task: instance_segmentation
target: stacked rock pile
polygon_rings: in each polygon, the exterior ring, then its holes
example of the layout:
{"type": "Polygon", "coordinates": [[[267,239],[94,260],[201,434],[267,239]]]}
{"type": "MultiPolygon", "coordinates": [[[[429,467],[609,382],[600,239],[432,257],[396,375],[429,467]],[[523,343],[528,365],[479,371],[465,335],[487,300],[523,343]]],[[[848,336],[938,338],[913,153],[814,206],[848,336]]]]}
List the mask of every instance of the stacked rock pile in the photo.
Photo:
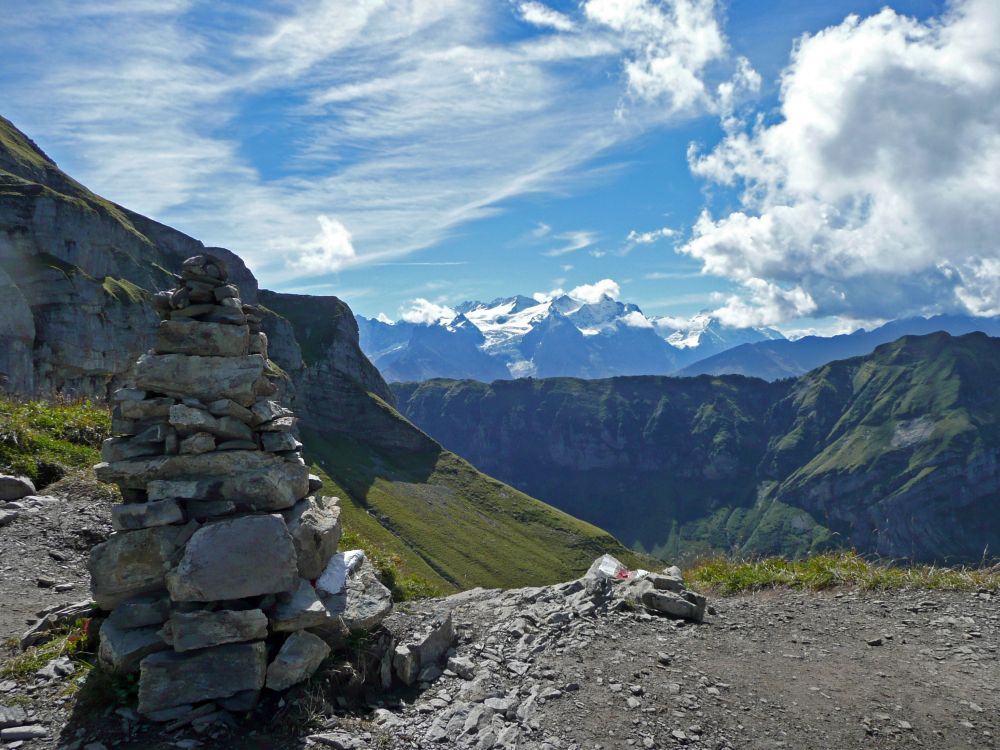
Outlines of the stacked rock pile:
{"type": "Polygon", "coordinates": [[[175,720],[194,711],[201,717],[219,708],[242,712],[252,707],[265,687],[279,691],[309,677],[348,631],[377,626],[391,609],[391,597],[360,550],[336,554],[341,532],[339,500],[315,495],[322,483],[308,472],[295,433],[296,417],[272,398],[277,389],[268,377],[267,344],[256,308],[242,304],[221,260],[205,254],[185,260],[178,287],[155,297],[161,318],[154,350],[140,357],[134,371],[135,385],[114,394],[113,436],[104,443],[98,479],[119,485],[124,502],[113,509],[114,535],[93,549],[89,563],[96,605],[111,613],[101,628],[100,659],[106,668],[119,673],[139,672],[139,712],[156,720],[175,720]]]}

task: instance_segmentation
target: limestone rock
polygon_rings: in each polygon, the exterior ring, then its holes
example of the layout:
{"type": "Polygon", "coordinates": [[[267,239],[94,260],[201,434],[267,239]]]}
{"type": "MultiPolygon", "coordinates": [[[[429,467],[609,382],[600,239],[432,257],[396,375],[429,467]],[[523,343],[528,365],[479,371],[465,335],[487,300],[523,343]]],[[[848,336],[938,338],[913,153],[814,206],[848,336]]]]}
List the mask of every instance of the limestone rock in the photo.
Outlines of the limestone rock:
{"type": "Polygon", "coordinates": [[[34,484],[29,478],[21,476],[0,475],[0,501],[15,501],[20,499],[29,495],[34,495],[36,491],[34,484]]]}
{"type": "Polygon", "coordinates": [[[164,500],[155,502],[120,504],[112,507],[112,526],[118,531],[139,529],[180,523],[184,522],[184,514],[177,500],[164,500]]]}
{"type": "Polygon", "coordinates": [[[267,637],[267,618],[260,609],[238,611],[230,610],[185,612],[175,612],[171,615],[169,623],[172,642],[175,651],[182,652],[228,643],[262,640],[267,637]]]}
{"type": "Polygon", "coordinates": [[[121,403],[116,407],[120,412],[122,417],[126,419],[140,421],[168,417],[169,409],[176,403],[175,399],[167,397],[158,397],[140,401],[127,400],[121,403]]]}
{"type": "Polygon", "coordinates": [[[159,354],[180,354],[225,357],[238,357],[247,355],[249,351],[249,332],[246,326],[238,326],[207,322],[191,321],[163,320],[158,327],[155,351],[159,354]]]}
{"type": "Polygon", "coordinates": [[[354,632],[370,630],[380,624],[392,610],[391,592],[381,583],[373,567],[360,550],[333,555],[317,585],[317,591],[321,601],[333,615],[339,616],[345,627],[354,632]]]}
{"type": "Polygon", "coordinates": [[[136,365],[135,376],[137,388],[177,397],[193,396],[206,401],[228,398],[243,406],[251,406],[257,398],[258,381],[262,378],[265,362],[264,358],[257,354],[238,357],[207,357],[179,354],[147,354],[140,357],[136,365]]]}
{"type": "Polygon", "coordinates": [[[331,623],[333,616],[321,601],[309,580],[301,579],[293,591],[282,594],[271,616],[271,627],[274,632],[289,632],[313,628],[320,628],[331,623]]]}
{"type": "Polygon", "coordinates": [[[167,575],[167,587],[174,601],[221,601],[287,591],[296,586],[298,581],[296,555],[291,536],[281,516],[250,516],[211,523],[199,529],[189,541],[179,565],[167,575]]]}
{"type": "Polygon", "coordinates": [[[180,441],[179,446],[179,453],[197,455],[215,450],[216,446],[216,442],[214,436],[207,432],[197,432],[180,441]]]}
{"type": "Polygon", "coordinates": [[[138,710],[141,715],[165,709],[212,699],[225,698],[250,690],[260,690],[265,682],[267,662],[265,643],[259,641],[252,643],[229,644],[210,649],[183,654],[162,652],[146,657],[141,663],[138,710]]]}
{"type": "Polygon", "coordinates": [[[294,543],[297,555],[299,575],[304,579],[313,580],[319,578],[331,557],[335,554],[341,535],[341,527],[339,502],[337,498],[321,497],[317,499],[307,497],[283,514],[294,543]]]}
{"type": "Polygon", "coordinates": [[[149,500],[176,498],[183,499],[229,499],[237,502],[238,507],[271,510],[288,508],[308,493],[308,468],[285,461],[273,455],[254,451],[240,451],[224,452],[216,451],[198,455],[159,456],[98,465],[95,469],[98,479],[107,482],[116,482],[123,486],[149,490],[149,500]],[[177,494],[172,487],[157,485],[160,480],[184,480],[180,483],[188,490],[188,494],[177,494]]]}
{"type": "Polygon", "coordinates": [[[100,642],[98,657],[102,667],[115,674],[128,674],[137,671],[141,660],[151,654],[167,649],[168,645],[159,634],[157,627],[122,628],[109,619],[100,628],[100,642]]]}
{"type": "Polygon", "coordinates": [[[170,604],[169,599],[165,592],[135,596],[118,604],[108,617],[107,621],[122,629],[135,628],[154,625],[160,625],[170,617],[170,604]]]}
{"type": "Polygon", "coordinates": [[[265,432],[261,434],[262,446],[265,451],[277,453],[279,452],[294,451],[298,450],[302,447],[302,443],[297,440],[291,433],[283,432],[265,432]]]}
{"type": "Polygon", "coordinates": [[[266,686],[273,690],[284,690],[311,677],[330,653],[330,647],[320,638],[308,632],[298,631],[289,636],[283,644],[276,657],[267,670],[266,686]]]}
{"type": "Polygon", "coordinates": [[[121,602],[134,596],[163,589],[165,585],[165,575],[168,567],[187,531],[186,527],[163,526],[113,534],[108,540],[95,546],[91,551],[89,563],[94,598],[101,609],[111,610],[121,602]]]}

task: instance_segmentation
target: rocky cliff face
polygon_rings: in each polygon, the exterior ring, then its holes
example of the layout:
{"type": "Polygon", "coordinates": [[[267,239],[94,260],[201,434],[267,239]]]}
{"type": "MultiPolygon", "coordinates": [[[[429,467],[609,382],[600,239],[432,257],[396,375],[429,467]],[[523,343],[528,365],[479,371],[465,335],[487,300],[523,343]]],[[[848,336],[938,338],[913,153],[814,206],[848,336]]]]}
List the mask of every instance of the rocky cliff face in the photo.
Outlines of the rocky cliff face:
{"type": "MultiPolygon", "coordinates": [[[[209,248],[185,234],[102,199],[63,173],[39,148],[9,122],[0,117],[0,376],[8,394],[47,397],[57,394],[104,399],[125,380],[138,356],[152,346],[157,319],[149,303],[152,293],[172,286],[184,259],[207,250],[224,260],[246,303],[266,305],[264,328],[268,335],[272,359],[288,374],[283,395],[297,405],[309,422],[330,429],[356,429],[356,420],[364,418],[386,425],[380,414],[353,414],[343,409],[347,392],[370,392],[392,405],[392,392],[359,348],[357,324],[348,306],[335,297],[304,297],[259,291],[257,280],[239,257],[225,248],[209,248]]],[[[398,444],[427,444],[426,436],[413,429],[387,439],[398,444]]]]}
{"type": "Polygon", "coordinates": [[[994,385],[1000,375],[1000,340],[976,333],[957,338],[942,334],[908,338],[878,348],[871,356],[831,363],[795,381],[772,383],[736,376],[682,379],[650,377],[587,381],[560,379],[484,384],[461,380],[394,385],[402,411],[445,446],[460,449],[475,465],[568,512],[607,528],[627,544],[638,543],[668,555],[699,550],[800,554],[831,546],[845,546],[894,558],[974,562],[1000,548],[1000,409],[994,385]]]}

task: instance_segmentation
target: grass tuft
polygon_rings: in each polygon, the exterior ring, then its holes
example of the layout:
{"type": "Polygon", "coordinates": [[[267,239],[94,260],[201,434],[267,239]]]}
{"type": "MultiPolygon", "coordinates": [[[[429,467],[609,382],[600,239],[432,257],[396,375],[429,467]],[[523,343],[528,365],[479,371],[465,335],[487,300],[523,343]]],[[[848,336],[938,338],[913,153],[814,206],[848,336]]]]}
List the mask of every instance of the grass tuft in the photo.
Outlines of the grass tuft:
{"type": "Polygon", "coordinates": [[[76,401],[57,399],[51,402],[35,401],[23,402],[0,397],[0,471],[29,476],[39,488],[60,479],[72,469],[88,468],[99,461],[101,443],[110,434],[110,415],[106,407],[95,404],[88,400],[76,401]]]}
{"type": "Polygon", "coordinates": [[[989,568],[945,567],[868,560],[854,552],[815,555],[798,561],[775,557],[747,560],[716,558],[702,562],[685,571],[685,579],[694,586],[726,595],[783,587],[813,590],[821,590],[839,586],[850,586],[865,590],[913,589],[948,590],[1000,590],[1000,565],[989,568]]]}

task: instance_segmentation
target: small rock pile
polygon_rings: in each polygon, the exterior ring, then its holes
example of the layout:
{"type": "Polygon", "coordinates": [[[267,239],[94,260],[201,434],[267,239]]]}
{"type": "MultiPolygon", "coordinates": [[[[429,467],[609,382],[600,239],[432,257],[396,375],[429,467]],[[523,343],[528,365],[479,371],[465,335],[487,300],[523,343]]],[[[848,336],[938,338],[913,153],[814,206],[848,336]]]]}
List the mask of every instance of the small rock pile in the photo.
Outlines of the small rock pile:
{"type": "Polygon", "coordinates": [[[89,565],[95,602],[110,614],[101,627],[99,657],[105,668],[117,673],[139,672],[139,713],[155,720],[174,721],[195,715],[203,722],[216,711],[246,711],[253,707],[264,688],[283,690],[308,678],[350,631],[375,627],[391,612],[391,596],[361,551],[336,553],[341,534],[339,500],[315,495],[322,483],[308,472],[295,433],[296,417],[272,398],[278,389],[269,377],[266,335],[261,331],[259,311],[241,301],[219,258],[204,254],[185,260],[177,288],[157,295],[154,304],[161,317],[154,350],[138,358],[133,385],[114,394],[113,434],[104,444],[97,478],[119,486],[124,502],[112,508],[114,535],[92,549],[89,565]]]}

